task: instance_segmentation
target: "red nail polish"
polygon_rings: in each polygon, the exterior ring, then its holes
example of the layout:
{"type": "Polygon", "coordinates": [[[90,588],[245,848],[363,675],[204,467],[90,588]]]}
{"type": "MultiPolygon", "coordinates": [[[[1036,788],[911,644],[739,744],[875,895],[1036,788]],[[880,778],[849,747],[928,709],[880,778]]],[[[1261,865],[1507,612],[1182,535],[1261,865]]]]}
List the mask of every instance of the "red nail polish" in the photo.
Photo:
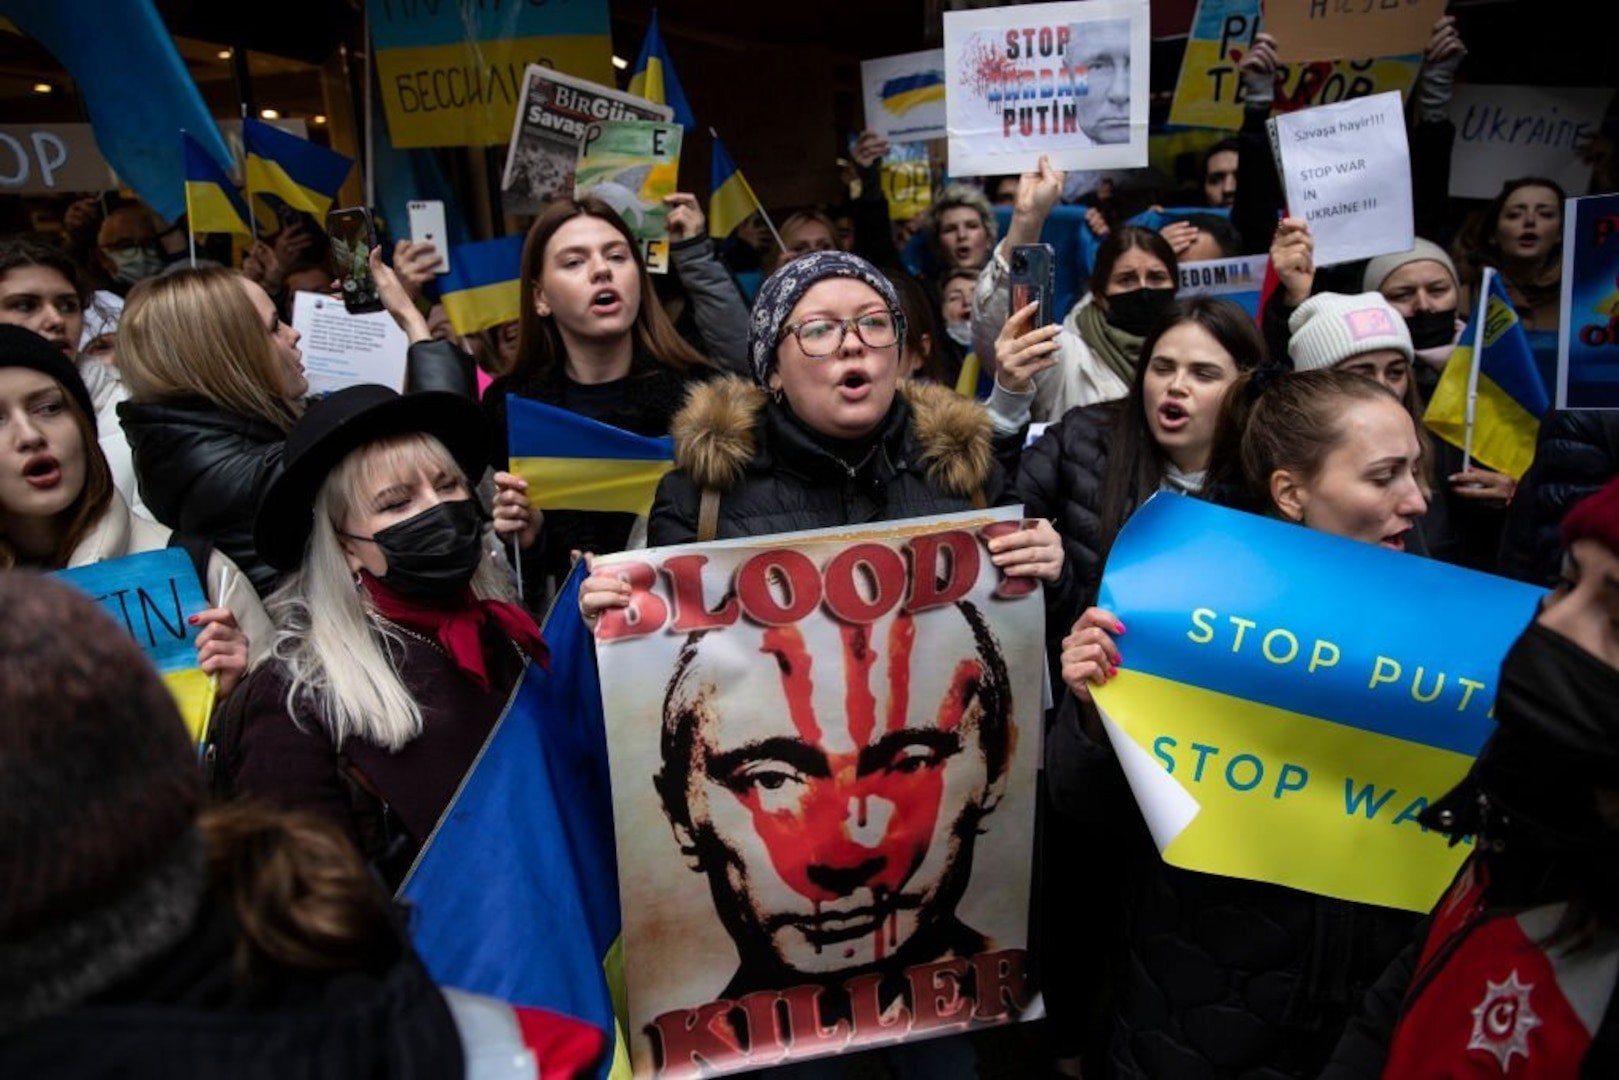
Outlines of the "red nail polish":
{"type": "Polygon", "coordinates": [[[1108,673],[1110,678],[1116,675],[1118,671],[1117,666],[1111,666],[1108,673]]]}
{"type": "Polygon", "coordinates": [[[1122,634],[1126,632],[1126,628],[1122,621],[1117,621],[1118,628],[1118,632],[1122,634]]]}
{"type": "Polygon", "coordinates": [[[188,618],[187,622],[193,625],[198,624],[198,616],[194,615],[188,618]]]}

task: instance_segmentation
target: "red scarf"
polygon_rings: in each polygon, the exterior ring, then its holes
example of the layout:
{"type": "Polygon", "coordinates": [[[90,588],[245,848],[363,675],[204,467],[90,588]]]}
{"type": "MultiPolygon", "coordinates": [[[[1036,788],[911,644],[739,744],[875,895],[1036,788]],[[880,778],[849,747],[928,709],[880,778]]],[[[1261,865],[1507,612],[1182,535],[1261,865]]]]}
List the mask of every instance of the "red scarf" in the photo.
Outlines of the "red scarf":
{"type": "Polygon", "coordinates": [[[491,622],[526,654],[544,667],[548,665],[548,652],[537,624],[530,614],[518,604],[493,600],[478,600],[470,586],[459,596],[447,602],[434,602],[403,596],[366,571],[361,571],[363,585],[377,613],[386,619],[432,639],[447,652],[453,663],[483,690],[490,690],[490,685],[481,636],[482,627],[491,622]]]}

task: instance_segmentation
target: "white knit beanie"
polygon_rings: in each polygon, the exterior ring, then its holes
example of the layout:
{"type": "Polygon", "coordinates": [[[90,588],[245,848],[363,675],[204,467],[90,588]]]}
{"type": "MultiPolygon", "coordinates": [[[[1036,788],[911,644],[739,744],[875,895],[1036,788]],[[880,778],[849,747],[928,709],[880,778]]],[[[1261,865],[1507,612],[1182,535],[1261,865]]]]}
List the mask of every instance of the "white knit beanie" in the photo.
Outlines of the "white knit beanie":
{"type": "Polygon", "coordinates": [[[1434,242],[1418,237],[1413,248],[1407,251],[1383,255],[1369,261],[1363,274],[1363,288],[1369,291],[1379,291],[1384,281],[1397,270],[1408,264],[1420,261],[1435,261],[1444,266],[1454,283],[1460,280],[1451,257],[1444,249],[1434,242]]]}
{"type": "Polygon", "coordinates": [[[1360,355],[1386,349],[1399,350],[1409,362],[1414,356],[1409,331],[1403,319],[1382,295],[1375,291],[1354,295],[1324,293],[1311,297],[1294,312],[1289,321],[1290,336],[1288,351],[1297,372],[1328,368],[1360,355]]]}

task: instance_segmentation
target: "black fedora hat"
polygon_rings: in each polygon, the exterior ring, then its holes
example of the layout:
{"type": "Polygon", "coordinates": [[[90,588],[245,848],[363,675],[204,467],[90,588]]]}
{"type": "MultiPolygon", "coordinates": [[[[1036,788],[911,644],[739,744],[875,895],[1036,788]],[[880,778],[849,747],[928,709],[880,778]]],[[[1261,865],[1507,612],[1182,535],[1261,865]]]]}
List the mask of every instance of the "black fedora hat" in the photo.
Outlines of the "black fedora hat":
{"type": "Polygon", "coordinates": [[[258,507],[253,536],[258,555],[273,567],[289,571],[300,566],[313,526],[314,501],[325,478],[353,450],[380,439],[415,433],[431,434],[444,444],[474,486],[488,463],[489,427],[476,402],[449,392],[426,391],[404,395],[381,385],[360,385],[339,390],[313,404],[287,435],[282,474],[269,486],[258,507]]]}

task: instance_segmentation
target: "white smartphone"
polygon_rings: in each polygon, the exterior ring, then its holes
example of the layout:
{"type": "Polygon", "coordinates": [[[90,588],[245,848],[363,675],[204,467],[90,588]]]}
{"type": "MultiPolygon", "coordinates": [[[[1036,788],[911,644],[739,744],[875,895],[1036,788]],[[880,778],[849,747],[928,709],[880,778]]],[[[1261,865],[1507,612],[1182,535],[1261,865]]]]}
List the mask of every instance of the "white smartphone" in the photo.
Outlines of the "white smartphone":
{"type": "Polygon", "coordinates": [[[410,201],[407,207],[412,242],[432,244],[440,257],[436,273],[443,274],[448,272],[449,267],[444,205],[442,201],[410,201]]]}

